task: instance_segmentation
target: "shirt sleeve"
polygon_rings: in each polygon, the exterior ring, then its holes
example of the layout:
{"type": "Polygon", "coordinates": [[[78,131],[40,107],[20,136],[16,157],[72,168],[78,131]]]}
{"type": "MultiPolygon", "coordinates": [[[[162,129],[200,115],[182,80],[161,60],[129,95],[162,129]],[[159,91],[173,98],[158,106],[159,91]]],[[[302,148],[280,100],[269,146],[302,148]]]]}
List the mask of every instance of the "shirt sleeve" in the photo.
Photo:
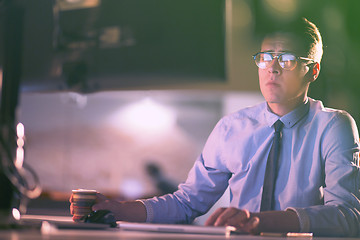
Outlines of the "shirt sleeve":
{"type": "Polygon", "coordinates": [[[359,137],[357,128],[353,119],[346,113],[342,112],[334,117],[330,122],[322,137],[322,147],[321,151],[324,162],[324,169],[325,185],[323,190],[324,196],[324,205],[320,205],[302,208],[290,208],[288,209],[296,212],[299,218],[300,224],[303,232],[312,232],[316,235],[326,236],[360,236],[360,179],[359,156],[359,137]]]}
{"type": "Polygon", "coordinates": [[[142,200],[146,208],[147,214],[147,222],[162,223],[190,223],[197,217],[206,213],[224,193],[228,185],[228,181],[232,174],[218,166],[215,166],[211,163],[216,162],[221,163],[219,154],[212,154],[217,151],[216,146],[213,145],[213,139],[221,139],[222,129],[219,122],[210,135],[202,153],[195,162],[189,173],[186,181],[182,184],[180,184],[178,190],[172,194],[168,194],[163,196],[142,200]],[[204,159],[204,155],[206,155],[210,159],[204,159]],[[207,153],[211,150],[211,154],[207,153]]]}

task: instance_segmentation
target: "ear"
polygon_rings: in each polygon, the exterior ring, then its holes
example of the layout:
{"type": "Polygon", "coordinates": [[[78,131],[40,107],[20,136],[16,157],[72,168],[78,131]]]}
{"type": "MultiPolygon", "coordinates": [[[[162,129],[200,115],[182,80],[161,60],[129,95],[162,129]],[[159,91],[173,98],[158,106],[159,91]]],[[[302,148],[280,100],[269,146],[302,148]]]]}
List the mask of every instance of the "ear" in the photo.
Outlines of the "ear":
{"type": "Polygon", "coordinates": [[[314,82],[318,77],[320,72],[320,64],[316,62],[315,62],[309,70],[310,78],[310,82],[314,82]]]}

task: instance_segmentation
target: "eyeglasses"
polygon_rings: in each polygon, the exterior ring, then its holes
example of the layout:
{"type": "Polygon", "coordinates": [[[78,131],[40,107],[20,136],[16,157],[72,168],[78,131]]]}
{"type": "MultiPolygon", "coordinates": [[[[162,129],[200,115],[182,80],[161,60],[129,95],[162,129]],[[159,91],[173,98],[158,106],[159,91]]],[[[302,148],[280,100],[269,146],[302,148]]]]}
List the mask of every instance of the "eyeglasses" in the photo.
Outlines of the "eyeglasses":
{"type": "Polygon", "coordinates": [[[302,57],[298,57],[292,53],[285,52],[281,53],[273,52],[260,52],[253,55],[254,60],[256,64],[259,68],[264,69],[268,68],[272,63],[274,58],[277,58],[280,67],[286,70],[292,70],[296,67],[299,60],[315,62],[314,60],[308,58],[302,57]],[[273,54],[278,54],[274,56],[273,54]]]}

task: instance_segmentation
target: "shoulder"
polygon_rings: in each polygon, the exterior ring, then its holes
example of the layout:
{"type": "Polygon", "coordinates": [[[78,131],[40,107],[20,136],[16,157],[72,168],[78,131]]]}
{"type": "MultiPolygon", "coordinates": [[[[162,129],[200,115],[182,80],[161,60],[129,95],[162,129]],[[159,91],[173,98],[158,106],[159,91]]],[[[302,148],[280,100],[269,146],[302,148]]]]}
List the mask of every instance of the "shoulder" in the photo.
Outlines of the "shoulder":
{"type": "Polygon", "coordinates": [[[326,107],[325,108],[323,104],[320,100],[309,99],[310,103],[310,110],[309,115],[310,121],[319,124],[319,126],[329,129],[333,129],[337,128],[341,131],[349,131],[353,132],[357,137],[358,131],[355,121],[351,115],[347,112],[343,110],[326,107]]]}
{"type": "Polygon", "coordinates": [[[349,122],[354,122],[354,120],[351,115],[347,112],[343,110],[333,108],[325,107],[322,102],[322,101],[319,100],[309,99],[310,103],[310,116],[312,116],[326,120],[342,121],[349,122]]]}

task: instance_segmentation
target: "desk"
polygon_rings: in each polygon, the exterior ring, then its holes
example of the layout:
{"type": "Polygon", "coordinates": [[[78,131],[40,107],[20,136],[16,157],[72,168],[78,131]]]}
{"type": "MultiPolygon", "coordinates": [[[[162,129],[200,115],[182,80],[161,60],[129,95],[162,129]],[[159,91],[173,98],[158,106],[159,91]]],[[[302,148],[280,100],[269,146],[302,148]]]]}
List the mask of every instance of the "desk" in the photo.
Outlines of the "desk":
{"type": "MultiPolygon", "coordinates": [[[[0,230],[0,239],[3,240],[86,240],[84,239],[93,240],[97,239],[106,240],[122,240],[126,239],[145,240],[155,240],[159,239],[176,240],[185,240],[189,239],[200,240],[210,240],[214,239],[223,240],[231,239],[248,240],[271,240],[290,239],[285,237],[268,237],[262,236],[240,235],[233,235],[229,236],[197,234],[187,234],[165,233],[131,231],[127,231],[116,229],[92,230],[54,229],[49,229],[41,231],[39,228],[29,228],[25,227],[25,228],[2,230],[0,230]]],[[[289,238],[296,240],[305,240],[309,239],[320,240],[342,240],[345,238],[323,238],[319,237],[307,238],[300,238],[289,238]]],[[[65,221],[69,221],[69,217],[55,217],[57,218],[50,217],[49,220],[65,221]]],[[[360,238],[346,238],[346,240],[360,240],[360,238]]],[[[39,220],[45,218],[42,215],[39,220]]],[[[34,219],[33,215],[30,219],[34,219]]]]}
{"type": "MultiPolygon", "coordinates": [[[[214,239],[221,240],[226,240],[230,239],[239,240],[274,240],[289,239],[285,237],[268,237],[244,235],[235,235],[228,237],[223,236],[205,235],[183,234],[156,233],[144,232],[117,231],[95,230],[63,230],[57,234],[43,234],[38,230],[0,230],[0,239],[3,240],[86,240],[84,239],[93,240],[98,239],[105,240],[122,240],[126,239],[133,240],[155,240],[159,239],[176,240],[186,240],[190,239],[199,240],[210,240],[214,239]]],[[[313,240],[344,240],[344,238],[328,238],[314,237],[313,240]]],[[[289,238],[296,240],[302,240],[309,239],[311,238],[289,238]]],[[[360,240],[360,238],[346,238],[346,240],[360,240]]]]}

